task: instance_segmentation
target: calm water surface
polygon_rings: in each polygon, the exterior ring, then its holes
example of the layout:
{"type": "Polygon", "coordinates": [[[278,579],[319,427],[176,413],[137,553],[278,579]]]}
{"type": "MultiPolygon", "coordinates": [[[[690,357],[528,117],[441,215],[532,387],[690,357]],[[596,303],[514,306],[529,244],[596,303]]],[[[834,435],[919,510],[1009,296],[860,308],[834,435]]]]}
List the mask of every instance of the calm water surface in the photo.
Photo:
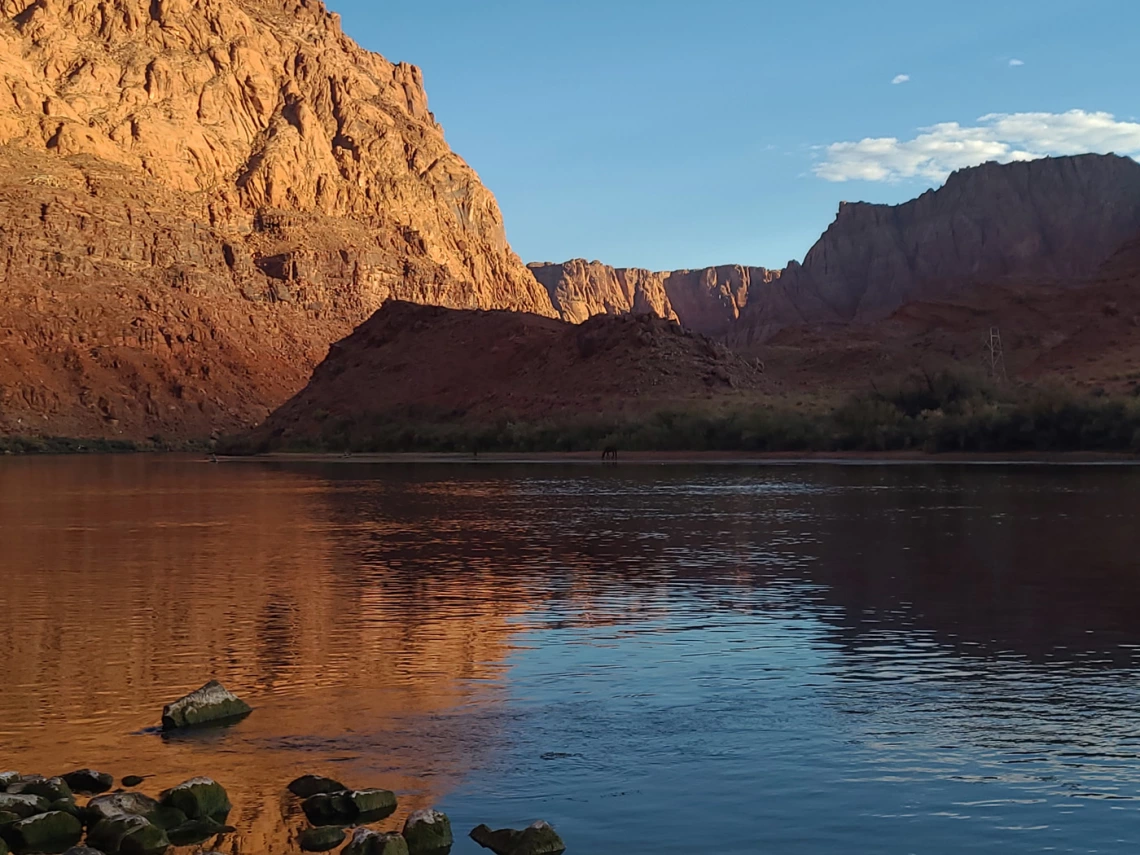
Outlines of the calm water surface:
{"type": "MultiPolygon", "coordinates": [[[[225,853],[292,853],[301,822],[282,788],[307,771],[399,791],[401,813],[434,804],[450,814],[460,835],[479,822],[511,826],[546,817],[562,831],[572,853],[789,853],[1136,852],[1140,846],[1140,470],[1114,467],[824,466],[723,467],[292,464],[206,464],[179,458],[0,459],[0,767],[54,774],[89,765],[120,775],[144,774],[152,792],[196,774],[213,775],[232,793],[238,832],[219,842],[225,853]],[[234,728],[170,739],[153,733],[162,705],[214,676],[256,705],[255,714],[234,728]]],[[[482,852],[463,837],[454,852],[482,852]]]]}

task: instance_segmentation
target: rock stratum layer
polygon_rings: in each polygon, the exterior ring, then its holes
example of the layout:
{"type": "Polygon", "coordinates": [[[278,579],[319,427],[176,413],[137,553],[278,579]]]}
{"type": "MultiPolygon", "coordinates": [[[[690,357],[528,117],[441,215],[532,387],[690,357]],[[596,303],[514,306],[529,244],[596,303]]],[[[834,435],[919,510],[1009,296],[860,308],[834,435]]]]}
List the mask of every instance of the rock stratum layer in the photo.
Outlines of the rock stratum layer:
{"type": "Polygon", "coordinates": [[[499,311],[465,311],[391,301],[349,336],[333,346],[305,389],[283,405],[242,444],[245,449],[374,448],[382,437],[428,425],[467,425],[475,428],[508,422],[573,424],[594,419],[633,416],[766,394],[770,387],[760,368],[707,337],[682,330],[679,324],[647,315],[597,316],[579,325],[534,315],[499,311]]]}
{"type": "Polygon", "coordinates": [[[651,314],[667,319],[675,319],[692,331],[711,336],[722,336],[730,331],[747,303],[750,290],[769,284],[779,277],[780,272],[765,268],[729,265],[692,270],[656,272],[635,268],[614,268],[601,262],[576,259],[561,264],[535,263],[527,265],[536,278],[546,289],[555,308],[565,320],[579,323],[596,314],[651,314]]]}
{"type": "Polygon", "coordinates": [[[390,298],[468,308],[501,308],[554,316],[549,298],[509,248],[496,202],[471,169],[449,149],[427,103],[419,70],[362,50],[341,32],[338,17],[313,0],[0,0],[0,432],[132,437],[199,437],[248,425],[300,388],[331,342],[343,336],[390,298]]]}

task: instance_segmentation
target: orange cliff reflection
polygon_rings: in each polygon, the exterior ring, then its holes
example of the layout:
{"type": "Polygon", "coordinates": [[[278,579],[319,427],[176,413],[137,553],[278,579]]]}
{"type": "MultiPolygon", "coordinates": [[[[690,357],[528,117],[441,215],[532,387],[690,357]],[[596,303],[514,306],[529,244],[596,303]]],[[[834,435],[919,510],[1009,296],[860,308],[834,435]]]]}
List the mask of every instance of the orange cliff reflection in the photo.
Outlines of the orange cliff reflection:
{"type": "Polygon", "coordinates": [[[370,544],[392,535],[392,523],[366,516],[339,522],[328,495],[334,486],[315,478],[248,467],[223,467],[131,458],[94,458],[86,460],[10,461],[0,471],[0,537],[2,541],[0,604],[6,630],[0,634],[0,737],[6,762],[27,771],[57,774],[86,765],[126,774],[154,775],[144,787],[152,793],[195,774],[211,775],[226,785],[236,806],[230,822],[239,829],[217,847],[233,854],[294,850],[299,821],[284,819],[283,787],[304,771],[331,774],[354,786],[385,786],[401,794],[401,811],[388,823],[396,827],[408,811],[432,805],[453,788],[494,744],[492,709],[503,702],[503,676],[520,615],[538,606],[521,583],[487,574],[422,574],[412,586],[393,579],[385,563],[361,561],[370,544]],[[163,704],[214,676],[255,706],[254,716],[226,731],[169,739],[145,731],[156,724],[163,704]]]}

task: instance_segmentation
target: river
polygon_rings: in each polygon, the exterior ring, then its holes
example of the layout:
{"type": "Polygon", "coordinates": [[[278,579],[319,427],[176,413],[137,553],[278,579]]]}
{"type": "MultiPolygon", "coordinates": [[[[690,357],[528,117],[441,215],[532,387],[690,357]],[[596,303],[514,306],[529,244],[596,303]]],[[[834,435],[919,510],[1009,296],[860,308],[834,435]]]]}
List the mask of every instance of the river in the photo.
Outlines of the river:
{"type": "Polygon", "coordinates": [[[148,793],[200,774],[223,782],[236,805],[219,852],[248,855],[294,852],[302,819],[283,787],[305,771],[397,791],[402,809],[380,828],[398,828],[408,811],[433,805],[449,813],[457,832],[456,854],[481,852],[465,833],[480,821],[499,827],[548,819],[580,855],[715,853],[1133,853],[1140,845],[1140,469],[1112,466],[830,465],[564,465],[292,463],[210,463],[178,455],[0,459],[0,767],[55,775],[88,765],[117,775],[147,775],[148,793]],[[155,731],[163,705],[214,677],[256,707],[235,727],[165,738],[155,731]]]}

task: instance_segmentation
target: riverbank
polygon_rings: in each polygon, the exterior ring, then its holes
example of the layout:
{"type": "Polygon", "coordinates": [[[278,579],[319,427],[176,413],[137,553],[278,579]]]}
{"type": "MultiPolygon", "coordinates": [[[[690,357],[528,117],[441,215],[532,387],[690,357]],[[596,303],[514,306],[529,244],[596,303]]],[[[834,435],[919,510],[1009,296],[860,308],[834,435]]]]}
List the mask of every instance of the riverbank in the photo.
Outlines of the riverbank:
{"type": "Polygon", "coordinates": [[[618,461],[603,460],[599,452],[547,452],[467,454],[422,452],[341,454],[279,452],[245,456],[215,456],[218,463],[292,463],[377,464],[526,465],[574,464],[604,466],[767,465],[831,464],[838,465],[930,464],[1017,465],[1140,465],[1140,455],[1120,453],[1071,452],[1002,454],[898,452],[734,452],[635,451],[619,454],[618,461]]]}

